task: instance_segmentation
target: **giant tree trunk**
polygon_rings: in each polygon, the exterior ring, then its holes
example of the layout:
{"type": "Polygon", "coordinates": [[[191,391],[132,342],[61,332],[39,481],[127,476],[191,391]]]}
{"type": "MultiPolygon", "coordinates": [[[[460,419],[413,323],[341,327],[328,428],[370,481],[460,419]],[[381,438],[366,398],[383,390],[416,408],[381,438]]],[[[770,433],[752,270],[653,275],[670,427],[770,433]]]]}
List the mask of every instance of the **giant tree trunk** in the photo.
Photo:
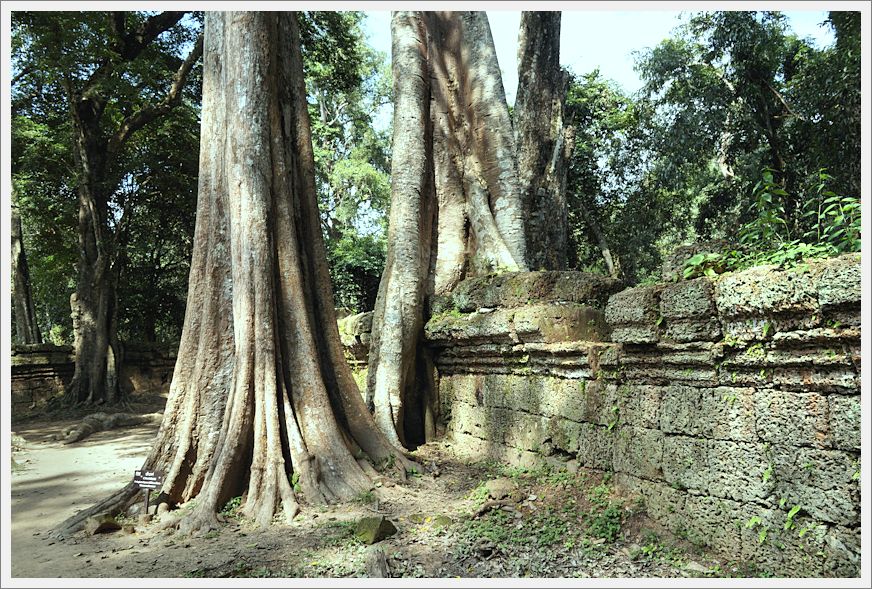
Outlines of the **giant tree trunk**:
{"type": "Polygon", "coordinates": [[[486,15],[482,12],[395,12],[392,17],[394,109],[391,204],[387,259],[376,302],[370,351],[367,395],[378,425],[393,443],[413,447],[432,436],[437,405],[432,380],[433,367],[421,344],[425,302],[430,295],[449,293],[462,278],[493,272],[526,269],[523,223],[513,135],[498,64],[486,15]]]}
{"type": "Polygon", "coordinates": [[[22,228],[15,191],[13,187],[11,214],[11,262],[13,275],[12,292],[13,309],[15,316],[16,338],[20,343],[31,344],[43,343],[37,320],[30,286],[29,271],[23,243],[22,228]]]}
{"type": "MultiPolygon", "coordinates": [[[[361,455],[381,466],[410,464],[377,429],[352,378],[341,349],[314,187],[314,165],[296,18],[293,13],[211,12],[206,15],[199,192],[186,315],[174,376],[162,425],[144,467],[166,471],[162,491],[179,504],[197,496],[196,508],[180,524],[184,532],[216,525],[216,514],[229,498],[245,493],[244,513],[266,526],[281,509],[288,520],[297,513],[301,500],[312,503],[346,500],[371,487],[361,455]]],[[[111,497],[62,524],[60,533],[74,531],[89,514],[123,509],[137,492],[130,484],[111,497]]]]}
{"type": "Polygon", "coordinates": [[[531,269],[562,270],[567,268],[568,240],[566,177],[573,142],[565,140],[564,109],[569,76],[560,68],[560,11],[545,12],[523,12],[520,25],[518,59],[518,88],[514,108],[514,126],[517,149],[519,179],[524,207],[527,263],[531,269]]]}

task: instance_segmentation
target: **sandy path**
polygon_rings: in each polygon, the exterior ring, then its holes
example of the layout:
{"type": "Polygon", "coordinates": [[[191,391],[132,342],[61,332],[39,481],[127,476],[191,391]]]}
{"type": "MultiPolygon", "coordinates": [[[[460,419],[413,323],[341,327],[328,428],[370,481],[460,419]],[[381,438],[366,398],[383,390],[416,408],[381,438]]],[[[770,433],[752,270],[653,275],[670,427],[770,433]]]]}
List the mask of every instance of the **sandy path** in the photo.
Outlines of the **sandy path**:
{"type": "Polygon", "coordinates": [[[330,506],[309,506],[290,525],[279,523],[260,530],[250,521],[228,517],[220,530],[187,537],[159,525],[137,526],[133,533],[119,532],[89,536],[80,533],[62,542],[52,538],[48,531],[69,516],[123,486],[143,462],[158,427],[152,424],[96,433],[80,443],[65,446],[48,438],[68,424],[56,422],[17,427],[15,433],[25,438],[26,449],[13,454],[20,466],[12,475],[11,577],[16,578],[43,578],[47,587],[51,578],[242,577],[342,577],[363,575],[367,547],[354,540],[352,532],[357,519],[383,513],[397,526],[397,533],[379,544],[387,556],[394,576],[457,577],[498,577],[502,576],[663,577],[688,576],[682,565],[673,558],[636,559],[629,554],[639,540],[641,524],[628,525],[631,536],[608,544],[589,542],[579,524],[587,507],[565,511],[565,502],[545,505],[542,498],[570,496],[582,502],[601,477],[582,473],[568,486],[519,475],[515,480],[527,501],[513,508],[516,520],[484,517],[478,524],[470,518],[478,507],[473,492],[484,481],[497,475],[482,465],[468,464],[439,442],[419,449],[416,456],[430,471],[401,482],[388,481],[352,503],[330,506]],[[557,506],[574,528],[559,531],[579,541],[536,544],[552,525],[537,517],[557,506]],[[528,534],[527,541],[496,550],[487,533],[528,534]]]}
{"type": "Polygon", "coordinates": [[[14,453],[14,459],[22,466],[12,473],[11,495],[12,577],[54,577],[60,573],[68,576],[81,564],[69,561],[68,551],[47,551],[47,531],[68,517],[121,487],[132,478],[134,470],[140,467],[149,449],[157,429],[156,425],[136,426],[96,433],[79,443],[67,446],[49,440],[50,436],[71,423],[52,422],[48,424],[30,424],[17,428],[15,433],[26,440],[26,450],[14,453]]]}

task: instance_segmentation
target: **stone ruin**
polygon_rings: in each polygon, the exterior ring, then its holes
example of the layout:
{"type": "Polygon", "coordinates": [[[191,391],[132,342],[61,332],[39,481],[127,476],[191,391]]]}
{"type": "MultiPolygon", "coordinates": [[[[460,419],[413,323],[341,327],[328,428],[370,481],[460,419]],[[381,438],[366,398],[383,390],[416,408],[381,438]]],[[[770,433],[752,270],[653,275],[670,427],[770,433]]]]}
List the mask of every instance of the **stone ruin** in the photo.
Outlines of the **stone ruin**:
{"type": "MultiPolygon", "coordinates": [[[[474,459],[493,459],[520,465],[580,466],[613,472],[616,485],[643,498],[649,515],[672,532],[726,556],[790,576],[859,576],[860,540],[860,255],[848,255],[782,270],[768,265],[723,275],[623,289],[618,282],[602,276],[570,272],[513,273],[464,281],[451,296],[435,300],[424,334],[435,356],[441,419],[454,448],[474,459]]],[[[365,318],[358,317],[344,337],[360,345],[368,339],[365,318]]]]}
{"type": "MultiPolygon", "coordinates": [[[[424,334],[435,357],[442,426],[455,449],[473,459],[494,459],[521,465],[579,466],[613,472],[616,485],[643,498],[649,515],[674,533],[729,557],[790,576],[858,576],[860,553],[860,257],[852,254],[786,269],[763,266],[724,275],[623,289],[618,281],[602,276],[571,272],[511,273],[463,281],[451,296],[433,299],[424,334]]],[[[67,349],[13,353],[13,408],[51,394],[71,373],[67,349]]],[[[128,354],[127,386],[169,385],[174,359],[170,354],[128,354]]],[[[372,316],[365,314],[340,319],[340,332],[351,364],[365,366],[372,316]]]]}

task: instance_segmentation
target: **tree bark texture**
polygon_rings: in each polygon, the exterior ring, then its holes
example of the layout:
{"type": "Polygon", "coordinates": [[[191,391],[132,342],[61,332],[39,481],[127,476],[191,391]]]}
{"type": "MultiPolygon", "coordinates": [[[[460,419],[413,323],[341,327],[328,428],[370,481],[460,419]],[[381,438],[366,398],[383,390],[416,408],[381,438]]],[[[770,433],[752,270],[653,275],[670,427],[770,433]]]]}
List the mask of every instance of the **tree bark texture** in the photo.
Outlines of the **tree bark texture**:
{"type": "Polygon", "coordinates": [[[23,241],[22,223],[19,212],[15,190],[13,187],[11,214],[11,261],[13,277],[12,288],[12,300],[15,317],[16,337],[18,342],[26,344],[37,344],[42,343],[42,339],[36,316],[30,285],[29,271],[23,241]]]}
{"type": "MultiPolygon", "coordinates": [[[[171,503],[181,503],[197,497],[196,507],[179,524],[184,532],[216,526],[216,514],[230,498],[244,494],[243,513],[266,526],[280,510],[289,521],[298,511],[301,501],[315,503],[347,500],[372,487],[364,456],[380,467],[394,465],[402,472],[411,464],[378,430],[353,379],[341,349],[315,193],[313,156],[297,24],[295,13],[239,12],[208,12],[205,21],[204,79],[197,217],[185,320],[174,376],[163,420],[145,467],[166,472],[162,491],[171,503]]],[[[92,513],[122,509],[137,491],[130,486],[64,524],[63,530],[71,530],[92,513]]]]}
{"type": "Polygon", "coordinates": [[[545,12],[523,12],[520,24],[518,58],[518,86],[514,108],[514,126],[517,151],[519,179],[525,215],[524,223],[527,246],[527,265],[534,270],[563,270],[567,268],[568,236],[566,178],[573,142],[565,140],[564,113],[568,76],[560,67],[560,11],[545,12]]]}
{"type": "Polygon", "coordinates": [[[368,400],[379,426],[393,443],[413,447],[434,435],[436,402],[432,363],[421,345],[426,301],[430,295],[449,293],[462,278],[498,271],[525,270],[525,239],[512,129],[489,25],[484,12],[400,12],[392,14],[392,60],[395,104],[394,115],[391,200],[387,259],[376,302],[368,374],[368,400]]]}

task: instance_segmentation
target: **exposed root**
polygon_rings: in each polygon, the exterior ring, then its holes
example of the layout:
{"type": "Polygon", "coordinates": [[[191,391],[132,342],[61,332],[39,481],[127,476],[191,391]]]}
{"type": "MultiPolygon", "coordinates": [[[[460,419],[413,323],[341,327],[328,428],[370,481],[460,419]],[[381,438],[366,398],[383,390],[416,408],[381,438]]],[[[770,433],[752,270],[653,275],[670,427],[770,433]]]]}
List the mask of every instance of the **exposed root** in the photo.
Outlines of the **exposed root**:
{"type": "Polygon", "coordinates": [[[472,515],[472,519],[477,519],[488,512],[505,507],[511,507],[516,503],[510,500],[488,500],[472,515]]]}
{"type": "Polygon", "coordinates": [[[81,441],[90,435],[97,432],[121,427],[151,423],[159,424],[163,417],[162,413],[157,413],[142,415],[123,413],[114,413],[110,414],[100,412],[85,416],[79,424],[65,428],[60,434],[55,434],[54,439],[59,440],[64,444],[69,444],[81,441]]]}
{"type": "Polygon", "coordinates": [[[195,533],[207,533],[213,530],[218,530],[220,524],[218,520],[217,514],[214,509],[205,506],[205,504],[200,504],[189,514],[181,518],[178,524],[178,528],[179,532],[185,535],[191,535],[195,533]]]}
{"type": "Polygon", "coordinates": [[[95,515],[106,514],[113,516],[123,512],[133,501],[140,491],[132,482],[124,488],[91,507],[75,514],[67,519],[49,533],[60,539],[68,538],[77,532],[83,529],[85,523],[88,518],[95,515]]]}

